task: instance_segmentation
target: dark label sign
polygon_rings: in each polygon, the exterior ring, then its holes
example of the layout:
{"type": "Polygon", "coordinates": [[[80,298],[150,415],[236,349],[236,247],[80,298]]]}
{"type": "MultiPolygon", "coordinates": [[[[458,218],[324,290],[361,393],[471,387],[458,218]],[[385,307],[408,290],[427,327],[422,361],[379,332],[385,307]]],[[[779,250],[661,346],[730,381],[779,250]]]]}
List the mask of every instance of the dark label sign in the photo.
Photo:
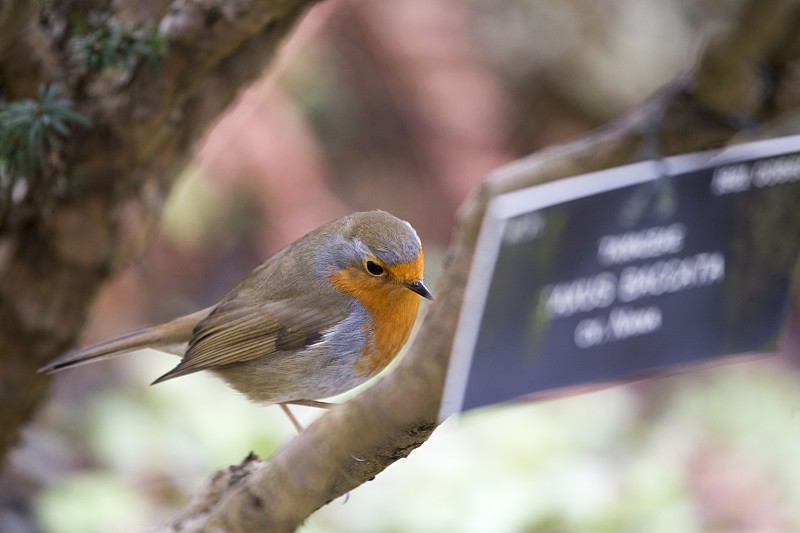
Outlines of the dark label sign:
{"type": "Polygon", "coordinates": [[[775,350],[788,300],[790,285],[800,249],[800,135],[740,145],[722,152],[689,154],[652,162],[639,163],[553,182],[496,197],[489,203],[476,250],[456,337],[442,405],[442,415],[528,395],[635,378],[686,364],[730,355],[775,350]]]}

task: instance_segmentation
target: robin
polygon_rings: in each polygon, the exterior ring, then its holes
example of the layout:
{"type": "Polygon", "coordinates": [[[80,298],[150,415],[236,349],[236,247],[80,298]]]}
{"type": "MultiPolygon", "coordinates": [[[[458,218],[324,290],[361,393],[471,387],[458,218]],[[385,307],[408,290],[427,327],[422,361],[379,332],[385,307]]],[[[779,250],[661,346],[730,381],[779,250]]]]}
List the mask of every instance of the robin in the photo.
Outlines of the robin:
{"type": "Polygon", "coordinates": [[[411,225],[383,211],[354,213],[320,227],[279,251],[247,276],[216,305],[160,325],[149,327],[100,343],[68,352],[43,367],[39,372],[51,373],[140,349],[152,348],[183,355],[177,366],[154,381],[154,384],[202,370],[211,371],[254,402],[280,405],[297,429],[301,429],[286,405],[290,404],[328,406],[315,400],[336,395],[357,386],[382,370],[397,354],[407,340],[418,312],[421,297],[433,299],[423,282],[424,259],[421,242],[411,225]]]}

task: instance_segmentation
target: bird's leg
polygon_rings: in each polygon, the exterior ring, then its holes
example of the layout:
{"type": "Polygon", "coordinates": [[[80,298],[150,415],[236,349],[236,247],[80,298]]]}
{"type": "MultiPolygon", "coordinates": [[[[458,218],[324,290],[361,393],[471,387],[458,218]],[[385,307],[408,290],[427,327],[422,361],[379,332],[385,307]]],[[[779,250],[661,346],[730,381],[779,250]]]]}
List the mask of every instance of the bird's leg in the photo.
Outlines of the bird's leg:
{"type": "Polygon", "coordinates": [[[278,403],[280,406],[298,432],[301,432],[303,428],[288,407],[290,405],[295,405],[325,409],[330,409],[333,405],[333,404],[325,402],[310,400],[294,400],[290,401],[278,403]]]}
{"type": "Polygon", "coordinates": [[[290,410],[287,404],[290,403],[295,403],[293,402],[287,402],[283,403],[279,403],[279,405],[286,415],[299,434],[303,429],[303,428],[297,420],[296,418],[290,410]]]}
{"type": "Polygon", "coordinates": [[[289,404],[324,409],[330,409],[334,404],[331,403],[312,400],[294,400],[290,401],[284,402],[284,404],[289,405],[289,404]]]}

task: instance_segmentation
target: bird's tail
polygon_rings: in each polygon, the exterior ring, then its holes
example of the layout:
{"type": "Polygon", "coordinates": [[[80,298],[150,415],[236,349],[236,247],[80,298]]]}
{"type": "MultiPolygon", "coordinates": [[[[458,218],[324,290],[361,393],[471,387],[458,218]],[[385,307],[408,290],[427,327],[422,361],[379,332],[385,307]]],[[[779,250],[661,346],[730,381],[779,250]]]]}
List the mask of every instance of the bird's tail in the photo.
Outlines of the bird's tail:
{"type": "Polygon", "coordinates": [[[92,345],[70,351],[53,360],[39,370],[40,373],[51,373],[113,357],[144,348],[164,348],[188,342],[197,323],[208,315],[213,308],[207,308],[195,313],[181,317],[167,323],[137,330],[115,338],[92,345]]]}

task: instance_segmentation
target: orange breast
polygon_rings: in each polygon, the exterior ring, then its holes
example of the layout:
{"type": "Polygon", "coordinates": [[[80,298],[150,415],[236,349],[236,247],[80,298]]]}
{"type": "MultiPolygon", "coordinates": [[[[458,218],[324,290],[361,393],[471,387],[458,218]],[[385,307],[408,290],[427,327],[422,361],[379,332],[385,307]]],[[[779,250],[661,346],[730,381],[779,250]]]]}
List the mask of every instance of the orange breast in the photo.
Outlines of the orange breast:
{"type": "Polygon", "coordinates": [[[380,371],[395,357],[407,340],[417,316],[420,303],[420,297],[402,285],[394,283],[382,283],[359,270],[345,270],[331,276],[331,282],[337,289],[356,298],[365,308],[371,317],[371,323],[364,325],[367,342],[364,349],[363,356],[356,366],[357,373],[364,376],[372,375],[380,371]]]}

